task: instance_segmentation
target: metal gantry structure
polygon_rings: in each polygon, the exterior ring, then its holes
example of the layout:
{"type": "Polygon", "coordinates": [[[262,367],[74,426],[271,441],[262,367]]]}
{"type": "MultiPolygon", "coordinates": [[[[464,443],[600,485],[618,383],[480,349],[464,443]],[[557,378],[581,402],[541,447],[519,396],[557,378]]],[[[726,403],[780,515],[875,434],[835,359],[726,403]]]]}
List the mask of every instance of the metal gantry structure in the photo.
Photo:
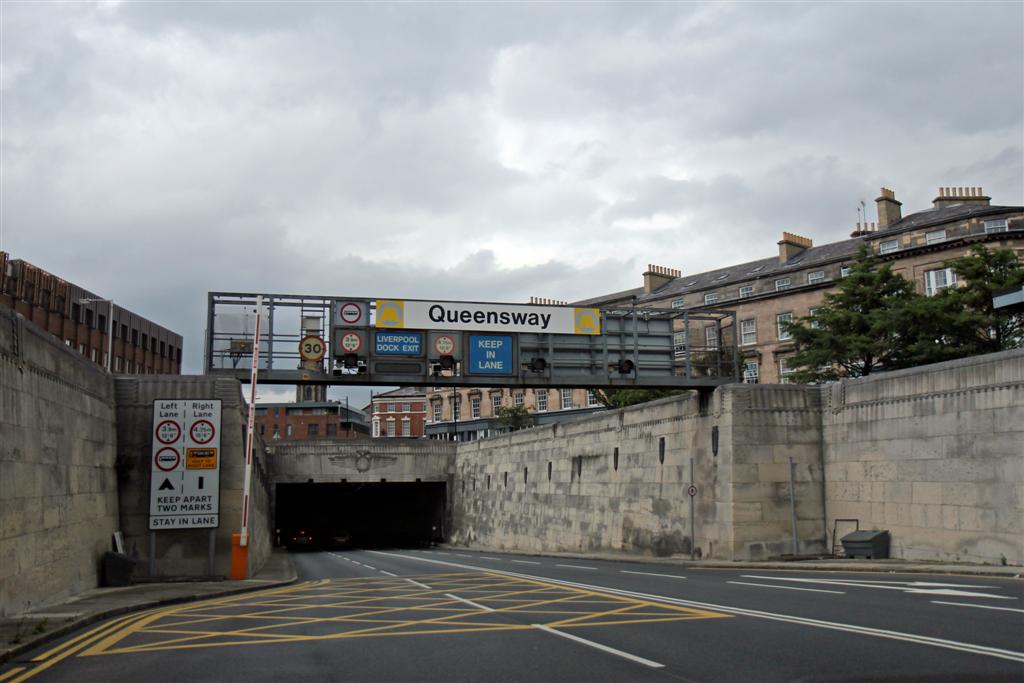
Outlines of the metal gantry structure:
{"type": "Polygon", "coordinates": [[[382,386],[577,388],[599,389],[636,388],[710,389],[740,380],[736,316],[733,311],[693,311],[636,307],[595,309],[473,302],[428,302],[412,299],[396,302],[409,308],[416,304],[506,307],[541,314],[591,312],[600,329],[577,334],[472,329],[473,325],[424,327],[394,329],[381,307],[395,306],[396,300],[335,296],[210,292],[208,298],[204,373],[231,376],[247,383],[250,379],[257,299],[262,300],[257,382],[268,384],[377,385],[382,386]],[[355,323],[342,321],[344,307],[365,312],[365,320],[354,314],[355,323]],[[491,365],[478,361],[484,354],[498,359],[491,365]]]}

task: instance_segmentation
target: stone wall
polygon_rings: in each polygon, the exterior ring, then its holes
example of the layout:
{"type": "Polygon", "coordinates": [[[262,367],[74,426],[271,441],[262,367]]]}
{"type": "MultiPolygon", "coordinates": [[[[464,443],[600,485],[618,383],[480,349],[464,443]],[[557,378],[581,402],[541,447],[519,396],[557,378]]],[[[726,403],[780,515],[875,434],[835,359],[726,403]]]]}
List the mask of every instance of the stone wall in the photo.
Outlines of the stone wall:
{"type": "MultiPolygon", "coordinates": [[[[831,531],[835,518],[858,518],[861,528],[890,529],[894,556],[911,559],[967,561],[1021,565],[1024,561],[1024,350],[978,357],[842,382],[825,388],[827,404],[823,413],[824,426],[828,522],[831,531]]],[[[843,523],[837,535],[853,529],[853,524],[843,523]]]]}
{"type": "Polygon", "coordinates": [[[115,468],[115,415],[111,377],[45,331],[0,306],[0,617],[50,603],[99,585],[99,559],[112,545],[112,534],[118,527],[118,495],[115,468]]]}
{"type": "MultiPolygon", "coordinates": [[[[213,575],[226,576],[230,573],[231,535],[240,531],[245,456],[246,407],[238,380],[201,376],[146,376],[116,377],[118,458],[121,463],[121,516],[128,552],[139,561],[138,575],[167,576],[208,576],[211,529],[162,530],[151,533],[148,527],[149,515],[153,401],[159,399],[220,399],[222,404],[220,492],[220,525],[213,532],[215,556],[213,575]],[[153,568],[149,567],[151,538],[155,538],[153,568]]],[[[250,501],[250,575],[262,566],[270,552],[269,480],[265,471],[263,443],[258,438],[254,447],[254,468],[250,501]]]]}
{"type": "Polygon", "coordinates": [[[337,483],[343,480],[350,482],[378,482],[383,479],[389,482],[448,481],[456,444],[452,442],[432,440],[354,438],[350,439],[326,439],[313,441],[269,442],[267,449],[274,483],[337,483]]]}
{"type": "Polygon", "coordinates": [[[720,388],[703,406],[697,396],[666,399],[573,422],[526,430],[499,437],[458,445],[453,496],[453,542],[497,548],[536,551],[590,551],[640,553],[662,556],[694,553],[697,557],[746,558],[788,552],[792,542],[788,502],[788,456],[798,457],[802,481],[797,494],[809,500],[801,504],[800,549],[819,548],[823,540],[820,507],[820,469],[813,450],[804,446],[818,417],[803,388],[779,388],[792,405],[783,414],[800,427],[796,448],[784,448],[790,430],[785,426],[766,436],[762,424],[779,416],[754,404],[749,386],[720,388]],[[697,489],[691,534],[690,500],[687,490],[691,482],[697,489]]]}

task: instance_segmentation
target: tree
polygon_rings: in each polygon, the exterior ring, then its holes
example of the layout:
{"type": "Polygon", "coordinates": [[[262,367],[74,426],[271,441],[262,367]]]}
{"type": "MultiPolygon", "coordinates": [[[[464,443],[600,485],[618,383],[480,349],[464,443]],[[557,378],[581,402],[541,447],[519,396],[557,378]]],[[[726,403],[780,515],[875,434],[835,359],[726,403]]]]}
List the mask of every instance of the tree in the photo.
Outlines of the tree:
{"type": "Polygon", "coordinates": [[[616,389],[598,389],[593,391],[600,404],[610,408],[621,408],[663,398],[686,394],[689,390],[669,389],[616,389]]]}
{"type": "Polygon", "coordinates": [[[800,369],[792,375],[795,382],[823,381],[868,375],[880,368],[890,369],[908,366],[920,362],[926,345],[919,343],[922,336],[927,337],[929,330],[920,329],[921,320],[936,309],[915,292],[913,284],[891,270],[888,264],[879,265],[866,246],[862,246],[851,266],[849,275],[838,281],[837,291],[828,293],[813,317],[805,317],[784,325],[794,340],[797,352],[789,361],[800,369]]]}
{"type": "Polygon", "coordinates": [[[502,406],[497,409],[495,413],[498,419],[499,424],[509,427],[510,431],[517,431],[534,425],[534,416],[522,405],[515,406],[502,406]]]}
{"type": "Polygon", "coordinates": [[[983,245],[974,245],[970,254],[947,261],[943,265],[956,273],[959,286],[943,288],[934,298],[958,314],[950,331],[954,341],[971,355],[1024,347],[1024,314],[997,310],[993,306],[993,296],[997,292],[1024,284],[1024,268],[1012,249],[998,249],[991,251],[983,245]]]}

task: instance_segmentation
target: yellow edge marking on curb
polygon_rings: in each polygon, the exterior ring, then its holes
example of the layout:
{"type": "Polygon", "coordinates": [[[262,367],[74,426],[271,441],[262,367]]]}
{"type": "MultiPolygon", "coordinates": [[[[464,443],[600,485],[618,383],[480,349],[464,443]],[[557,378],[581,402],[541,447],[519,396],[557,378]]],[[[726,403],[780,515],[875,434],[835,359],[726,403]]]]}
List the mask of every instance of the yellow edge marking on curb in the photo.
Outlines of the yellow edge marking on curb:
{"type": "Polygon", "coordinates": [[[0,675],[0,682],[4,681],[13,676],[25,670],[25,667],[19,667],[10,670],[0,675]]]}

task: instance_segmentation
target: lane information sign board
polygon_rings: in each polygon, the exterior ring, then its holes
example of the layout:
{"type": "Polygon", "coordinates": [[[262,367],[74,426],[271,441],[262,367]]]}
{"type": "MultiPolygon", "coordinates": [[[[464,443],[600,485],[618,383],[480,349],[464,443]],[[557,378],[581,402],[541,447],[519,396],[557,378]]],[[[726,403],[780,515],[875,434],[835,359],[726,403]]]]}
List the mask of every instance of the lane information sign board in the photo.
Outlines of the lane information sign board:
{"type": "Polygon", "coordinates": [[[515,367],[513,363],[513,339],[511,335],[469,335],[469,366],[467,370],[469,374],[503,375],[510,375],[515,374],[515,367]]]}
{"type": "Polygon", "coordinates": [[[423,332],[400,332],[378,331],[375,334],[374,355],[381,355],[419,356],[423,354],[423,332]]]}
{"type": "Polygon", "coordinates": [[[212,399],[154,400],[150,509],[149,529],[216,528],[219,524],[219,492],[221,413],[221,401],[212,399]]]}

